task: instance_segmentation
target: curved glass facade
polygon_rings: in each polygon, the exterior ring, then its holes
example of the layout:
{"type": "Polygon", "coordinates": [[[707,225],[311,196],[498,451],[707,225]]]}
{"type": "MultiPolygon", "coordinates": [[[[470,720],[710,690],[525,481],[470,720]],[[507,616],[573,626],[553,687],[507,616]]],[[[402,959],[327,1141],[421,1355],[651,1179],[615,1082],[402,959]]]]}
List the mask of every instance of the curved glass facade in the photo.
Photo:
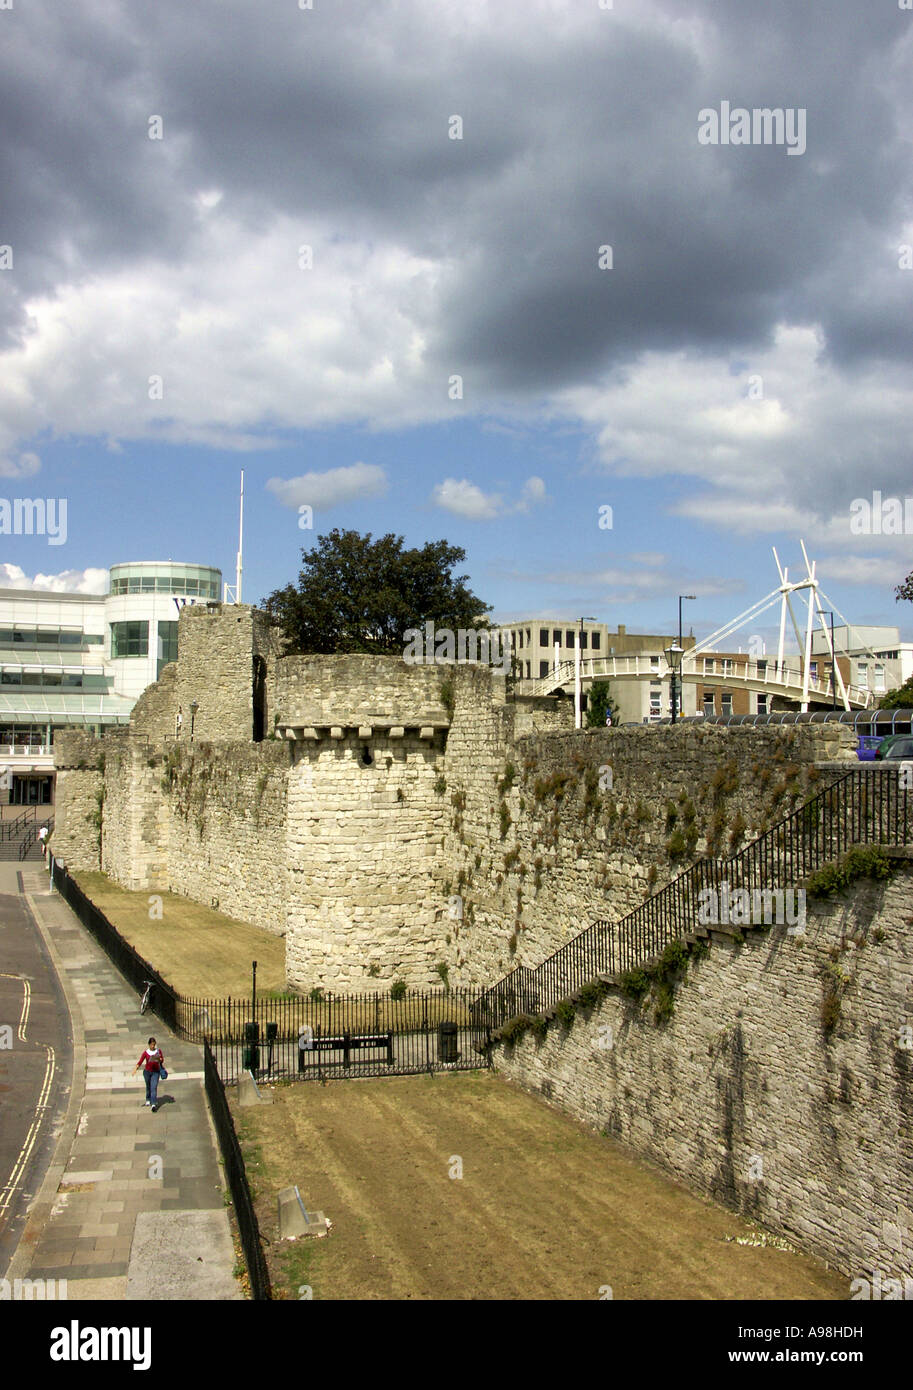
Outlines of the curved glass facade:
{"type": "Polygon", "coordinates": [[[134,595],[181,595],[206,601],[215,601],[221,599],[221,571],[215,568],[169,562],[148,562],[113,565],[110,570],[110,596],[134,595]]]}

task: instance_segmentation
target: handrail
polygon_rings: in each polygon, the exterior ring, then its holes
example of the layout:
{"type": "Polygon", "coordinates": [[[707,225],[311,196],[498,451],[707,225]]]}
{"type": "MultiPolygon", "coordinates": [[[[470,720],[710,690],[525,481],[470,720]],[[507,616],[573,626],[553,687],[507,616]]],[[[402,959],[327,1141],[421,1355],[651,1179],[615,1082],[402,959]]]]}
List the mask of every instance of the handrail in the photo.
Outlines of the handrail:
{"type": "Polygon", "coordinates": [[[766,891],[790,888],[822,864],[838,858],[857,842],[908,845],[913,839],[913,792],[904,791],[897,767],[889,763],[861,765],[848,771],[727,860],[699,860],[619,921],[597,920],[531,970],[520,966],[482,993],[476,1007],[489,1026],[496,1027],[517,1014],[542,1012],[601,975],[617,975],[634,969],[660,954],[671,941],[683,939],[696,923],[699,896],[709,888],[718,894],[722,885],[766,891]]]}
{"type": "Polygon", "coordinates": [[[38,806],[32,806],[26,808],[20,815],[13,820],[0,822],[0,840],[16,838],[30,821],[35,822],[37,818],[38,806]]]}
{"type": "MultiPolygon", "coordinates": [[[[784,693],[796,694],[804,689],[804,676],[801,668],[785,666],[778,671],[774,661],[726,658],[731,664],[730,670],[700,671],[686,653],[680,672],[675,672],[682,681],[689,683],[711,682],[715,686],[733,685],[739,687],[752,684],[784,693]]],[[[581,660],[581,681],[604,677],[609,679],[640,678],[650,676],[661,681],[669,679],[674,672],[665,659],[641,654],[627,657],[589,657],[581,660]]],[[[536,694],[548,693],[574,681],[576,668],[574,660],[563,660],[545,676],[530,678],[536,694]]],[[[861,686],[844,683],[850,702],[868,707],[874,702],[875,692],[861,686]]],[[[819,680],[809,676],[808,693],[827,699],[834,694],[831,680],[819,680]]]]}

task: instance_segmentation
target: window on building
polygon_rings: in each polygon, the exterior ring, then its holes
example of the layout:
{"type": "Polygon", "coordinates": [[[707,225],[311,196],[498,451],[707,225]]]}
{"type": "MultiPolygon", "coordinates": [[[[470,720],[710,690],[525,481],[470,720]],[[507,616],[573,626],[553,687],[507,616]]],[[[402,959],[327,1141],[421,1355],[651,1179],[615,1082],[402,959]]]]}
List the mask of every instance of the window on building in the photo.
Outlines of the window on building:
{"type": "Polygon", "coordinates": [[[769,713],[768,706],[768,695],[765,693],[758,693],[757,698],[757,712],[759,715],[769,713]]]}
{"type": "Polygon", "coordinates": [[[594,631],[591,635],[591,642],[592,650],[596,651],[601,649],[601,633],[594,631]]]}
{"type": "Polygon", "coordinates": [[[529,679],[531,672],[531,663],[527,660],[525,664],[525,670],[526,678],[529,679]]]}
{"type": "Polygon", "coordinates": [[[725,716],[732,716],[732,692],[728,691],[724,691],[722,694],[722,714],[725,716]]]}
{"type": "Polygon", "coordinates": [[[525,629],[526,637],[526,646],[532,646],[531,635],[531,629],[525,629]]]}
{"type": "Polygon", "coordinates": [[[818,661],[812,661],[809,668],[809,672],[811,680],[818,681],[818,661]]]}
{"type": "Polygon", "coordinates": [[[539,646],[549,646],[549,634],[547,629],[540,629],[539,634],[539,646]]]}
{"type": "Polygon", "coordinates": [[[732,675],[734,671],[734,661],[731,659],[724,659],[722,661],[722,674],[727,675],[732,675]]]}
{"type": "Polygon", "coordinates": [[[704,689],[703,694],[703,706],[705,715],[714,715],[716,710],[716,694],[715,690],[704,689]]]}
{"type": "Polygon", "coordinates": [[[874,678],[873,689],[877,692],[884,692],[886,688],[885,683],[885,669],[883,665],[877,664],[874,667],[874,678]]]}
{"type": "Polygon", "coordinates": [[[111,624],[111,659],[118,659],[130,657],[146,657],[149,653],[149,621],[132,621],[111,624]]]}
{"type": "Polygon", "coordinates": [[[552,639],[554,644],[556,644],[560,646],[561,642],[562,635],[560,630],[553,630],[552,639]]]}
{"type": "Polygon", "coordinates": [[[703,665],[703,672],[705,675],[710,674],[714,674],[716,669],[715,660],[711,658],[704,658],[703,665]]]}
{"type": "Polygon", "coordinates": [[[566,644],[568,648],[573,649],[575,644],[575,635],[573,630],[567,630],[565,635],[566,637],[566,644]]]}
{"type": "Polygon", "coordinates": [[[868,663],[859,661],[857,669],[857,683],[864,690],[868,689],[868,663]]]}
{"type": "Polygon", "coordinates": [[[540,660],[540,677],[548,677],[550,670],[550,663],[546,660],[540,660]]]}

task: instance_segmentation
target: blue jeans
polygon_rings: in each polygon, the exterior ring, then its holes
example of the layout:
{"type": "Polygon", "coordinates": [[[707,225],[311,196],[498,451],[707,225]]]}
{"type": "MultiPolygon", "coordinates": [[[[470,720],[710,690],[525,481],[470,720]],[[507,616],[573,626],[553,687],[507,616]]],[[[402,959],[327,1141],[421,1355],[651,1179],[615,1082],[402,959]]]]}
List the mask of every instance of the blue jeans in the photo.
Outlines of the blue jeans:
{"type": "Polygon", "coordinates": [[[153,1106],[157,1104],[157,1091],[160,1074],[158,1070],[154,1070],[144,1069],[144,1076],[146,1084],[146,1096],[153,1106]]]}

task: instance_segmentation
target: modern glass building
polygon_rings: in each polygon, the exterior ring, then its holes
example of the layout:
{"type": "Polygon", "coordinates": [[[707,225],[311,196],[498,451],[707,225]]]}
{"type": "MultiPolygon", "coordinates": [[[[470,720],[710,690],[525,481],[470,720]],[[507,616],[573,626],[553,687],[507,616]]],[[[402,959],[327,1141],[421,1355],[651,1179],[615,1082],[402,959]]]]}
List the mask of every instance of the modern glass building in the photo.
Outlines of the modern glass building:
{"type": "Polygon", "coordinates": [[[80,727],[99,733],[105,727],[127,723],[135,701],[166,665],[177,658],[178,619],[183,605],[218,601],[221,595],[221,572],[214,567],[168,562],[124,563],[111,567],[108,593],[99,596],[0,588],[0,804],[46,804],[53,800],[53,739],[59,728],[80,727]]]}

